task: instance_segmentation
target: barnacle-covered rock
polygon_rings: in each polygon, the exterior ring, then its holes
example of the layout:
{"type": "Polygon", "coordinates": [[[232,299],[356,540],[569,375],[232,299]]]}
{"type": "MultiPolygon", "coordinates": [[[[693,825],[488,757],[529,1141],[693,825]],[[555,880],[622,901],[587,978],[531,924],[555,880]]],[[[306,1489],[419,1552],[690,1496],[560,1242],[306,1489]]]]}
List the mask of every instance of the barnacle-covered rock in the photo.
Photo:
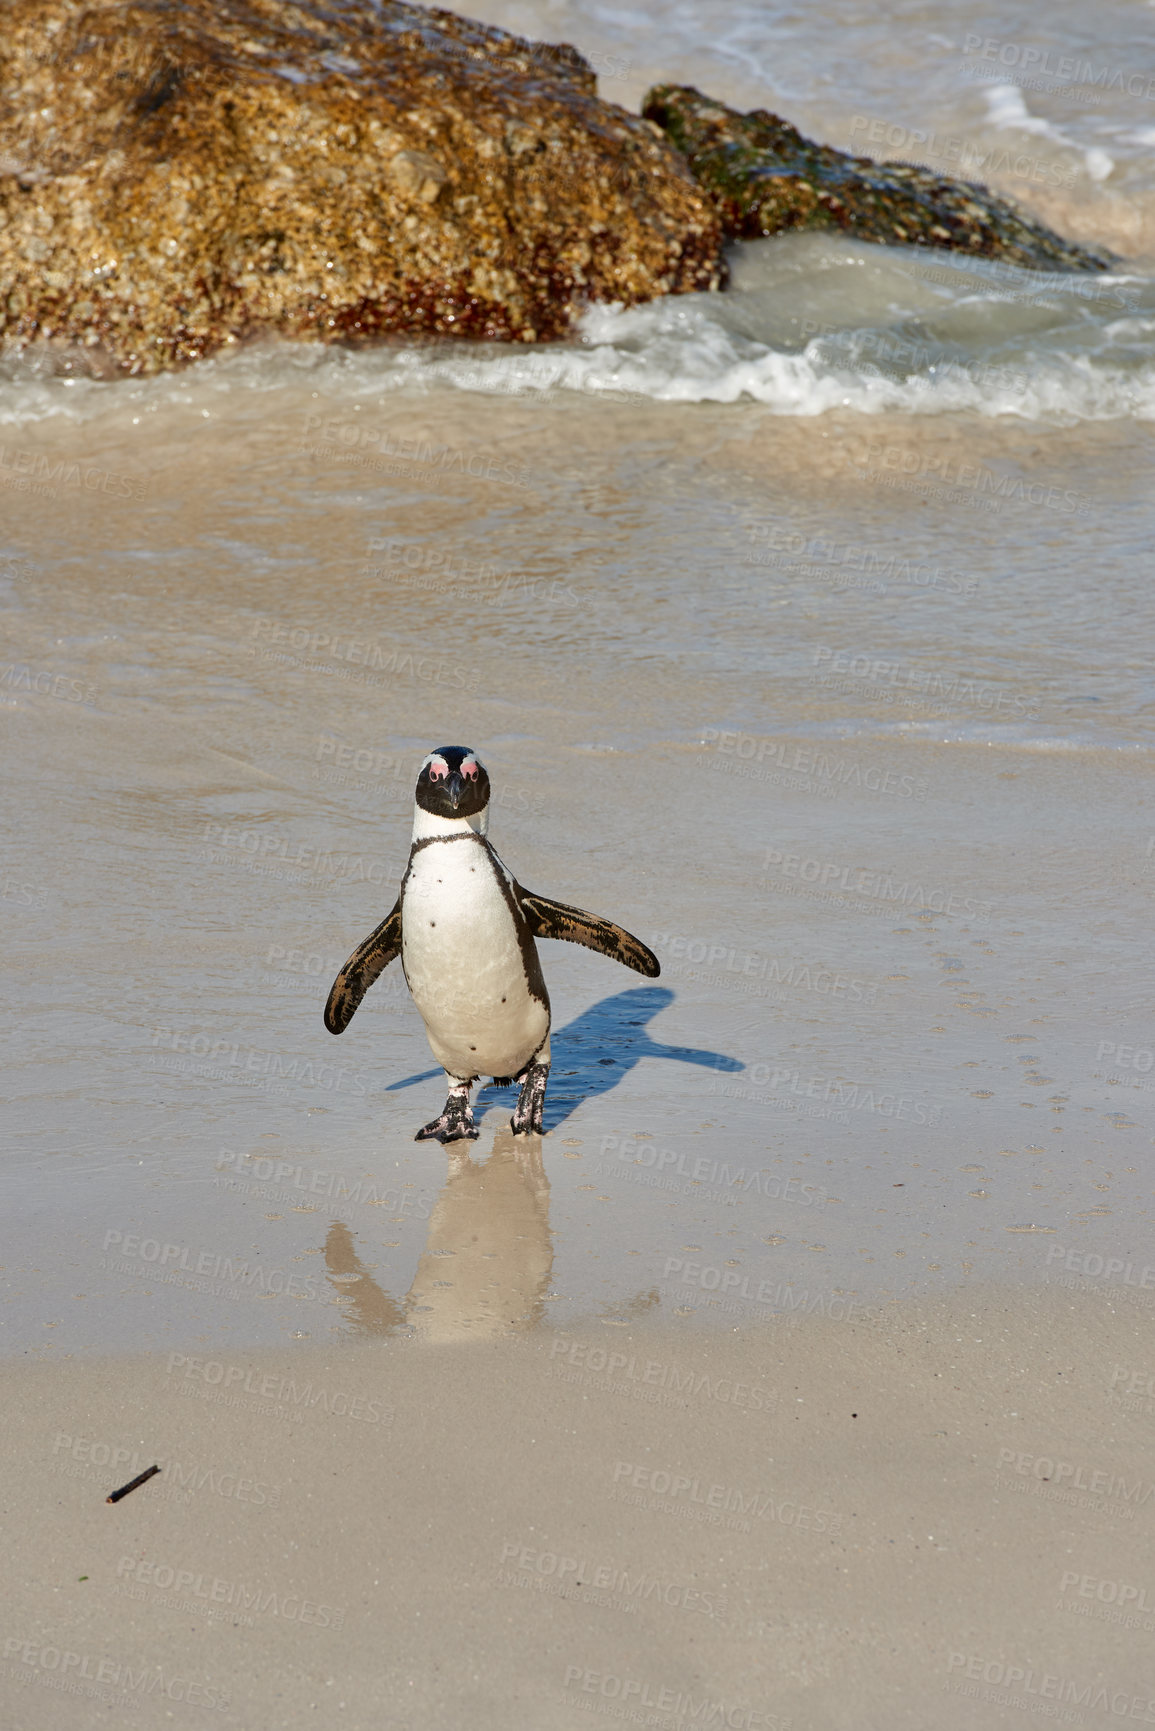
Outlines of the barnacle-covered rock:
{"type": "Polygon", "coordinates": [[[597,98],[593,70],[567,45],[537,45],[455,15],[390,0],[180,0],[7,0],[0,39],[0,327],[7,349],[44,341],[82,347],[109,368],[150,373],[260,332],[325,339],[422,332],[527,341],[563,337],[584,305],[720,286],[720,221],[677,153],[653,125],[597,98]]]}
{"type": "Polygon", "coordinates": [[[763,109],[741,115],[690,87],[658,86],[647,94],[642,113],[662,128],[687,159],[697,182],[711,195],[729,236],[750,238],[799,229],[834,229],[866,241],[946,248],[1040,269],[1103,270],[1113,262],[1108,253],[1068,242],[985,188],[899,162],[878,163],[808,141],[791,125],[763,109]]]}

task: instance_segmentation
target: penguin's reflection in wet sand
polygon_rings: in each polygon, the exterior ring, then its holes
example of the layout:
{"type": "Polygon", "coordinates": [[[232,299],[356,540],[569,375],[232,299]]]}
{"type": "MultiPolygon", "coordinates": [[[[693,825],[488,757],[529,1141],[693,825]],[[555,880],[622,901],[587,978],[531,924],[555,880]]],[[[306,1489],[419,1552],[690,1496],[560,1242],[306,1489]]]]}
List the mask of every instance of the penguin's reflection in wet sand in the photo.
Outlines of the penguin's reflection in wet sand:
{"type": "Polygon", "coordinates": [[[477,1164],[460,1144],[449,1149],[447,1179],[431,1213],[427,1242],[408,1293],[398,1302],[383,1290],[357,1254],[352,1234],[344,1224],[334,1220],[325,1243],[325,1262],[345,1315],[357,1333],[388,1334],[406,1325],[424,1339],[437,1342],[491,1338],[532,1328],[540,1321],[552,1271],[553,1249],[549,1223],[549,1184],[544,1169],[540,1136],[515,1137],[508,1128],[497,1135],[489,1159],[477,1164]]]}

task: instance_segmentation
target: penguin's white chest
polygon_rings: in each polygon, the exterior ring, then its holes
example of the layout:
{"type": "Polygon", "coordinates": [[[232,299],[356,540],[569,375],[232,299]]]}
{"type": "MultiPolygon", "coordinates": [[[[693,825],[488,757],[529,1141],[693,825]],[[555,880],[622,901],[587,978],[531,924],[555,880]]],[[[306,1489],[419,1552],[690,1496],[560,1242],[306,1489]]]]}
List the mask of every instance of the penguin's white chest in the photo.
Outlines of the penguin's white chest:
{"type": "Polygon", "coordinates": [[[514,915],[485,846],[471,840],[433,841],[414,855],[405,888],[402,915],[402,959],[409,988],[425,1024],[433,1055],[453,1075],[515,1076],[540,1047],[549,1029],[549,1004],[531,995],[514,915]]]}

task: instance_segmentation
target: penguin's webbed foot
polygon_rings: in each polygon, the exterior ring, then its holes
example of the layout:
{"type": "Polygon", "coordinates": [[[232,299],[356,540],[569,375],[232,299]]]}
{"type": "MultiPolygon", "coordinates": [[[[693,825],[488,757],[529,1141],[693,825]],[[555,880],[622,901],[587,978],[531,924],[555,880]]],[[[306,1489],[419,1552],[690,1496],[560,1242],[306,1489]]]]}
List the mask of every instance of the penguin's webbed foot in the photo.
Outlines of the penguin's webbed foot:
{"type": "Polygon", "coordinates": [[[516,1109],[511,1120],[511,1129],[515,1135],[531,1133],[543,1134],[544,1103],[550,1066],[546,1063],[533,1062],[518,1079],[521,1089],[516,1109]]]}
{"type": "Polygon", "coordinates": [[[463,1109],[451,1109],[448,1103],[446,1110],[436,1119],[423,1126],[415,1135],[415,1141],[436,1139],[444,1144],[461,1139],[477,1139],[480,1133],[475,1124],[471,1107],[467,1106],[463,1109]]]}
{"type": "Polygon", "coordinates": [[[462,1139],[477,1139],[480,1133],[475,1124],[472,1108],[469,1099],[469,1086],[451,1089],[442,1114],[436,1119],[428,1123],[417,1132],[415,1140],[437,1139],[443,1144],[462,1139]]]}

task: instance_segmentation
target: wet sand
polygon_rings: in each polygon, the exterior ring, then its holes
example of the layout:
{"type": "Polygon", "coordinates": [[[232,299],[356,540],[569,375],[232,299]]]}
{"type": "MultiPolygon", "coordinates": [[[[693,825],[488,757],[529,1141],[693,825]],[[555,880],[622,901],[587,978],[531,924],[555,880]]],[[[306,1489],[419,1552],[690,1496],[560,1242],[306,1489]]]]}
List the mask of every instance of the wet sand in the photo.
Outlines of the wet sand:
{"type": "MultiPolygon", "coordinates": [[[[391,907],[408,849],[414,768],[430,745],[460,738],[481,750],[494,786],[491,839],[524,885],[616,918],[657,949],[664,975],[652,985],[573,945],[542,945],[555,1025],[543,1194],[524,1201],[553,1326],[568,1326],[656,1290],[661,1308],[726,1322],[674,1258],[844,1302],[943,1292],[966,1280],[1042,1282],[1051,1245],[1140,1261],[1150,1240],[1145,950],[1152,870],[1141,564],[1115,548],[1121,505],[1148,453],[1142,432],[1049,433],[1039,466],[1061,492],[1080,482],[1095,504],[1076,535],[1022,502],[987,517],[862,483],[839,458],[846,424],[794,426],[742,407],[541,406],[430,396],[419,413],[437,450],[501,453],[526,486],[411,470],[403,482],[301,448],[297,434],[321,409],[297,388],[225,398],[226,426],[191,431],[219,388],[211,374],[190,405],[161,403],[138,455],[58,423],[22,436],[58,461],[83,447],[110,472],[140,469],[148,507],[81,497],[74,512],[17,494],[12,528],[41,563],[8,587],[5,699],[14,826],[5,876],[14,1032],[8,1192],[20,1219],[1,1324],[8,1352],[136,1351],[212,1340],[253,1346],[331,1337],[334,1291],[320,1271],[328,1233],[339,1228],[396,1304],[410,1287],[447,1179],[446,1158],[411,1139],[441,1104],[437,1071],[398,968],[385,973],[340,1041],[320,1023],[325,993],[343,958],[391,907]],[[476,567],[483,550],[523,589],[492,602],[476,567]],[[818,547],[809,560],[768,544],[795,527],[818,547]],[[861,562],[903,558],[878,595],[861,562]],[[598,445],[611,429],[621,460],[607,467],[598,445]],[[1091,549],[1096,581],[1077,605],[1091,549]]],[[[956,419],[923,431],[935,461],[1022,447],[1022,431],[956,419]]],[[[509,1119],[512,1095],[486,1091],[480,1158],[509,1119]]],[[[376,434],[413,429],[411,403],[367,406],[376,434]]]]}

